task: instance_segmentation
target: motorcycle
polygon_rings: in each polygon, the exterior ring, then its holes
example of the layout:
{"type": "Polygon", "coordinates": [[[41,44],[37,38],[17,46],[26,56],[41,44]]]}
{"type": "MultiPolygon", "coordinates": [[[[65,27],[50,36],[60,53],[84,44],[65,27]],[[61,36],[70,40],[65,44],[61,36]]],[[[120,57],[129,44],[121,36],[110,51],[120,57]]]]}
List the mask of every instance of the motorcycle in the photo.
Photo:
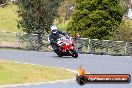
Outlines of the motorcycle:
{"type": "Polygon", "coordinates": [[[57,54],[59,57],[66,56],[72,56],[73,58],[77,58],[78,56],[77,52],[76,51],[71,37],[67,38],[64,36],[60,38],[59,38],[57,43],[59,47],[60,52],[57,54]]]}

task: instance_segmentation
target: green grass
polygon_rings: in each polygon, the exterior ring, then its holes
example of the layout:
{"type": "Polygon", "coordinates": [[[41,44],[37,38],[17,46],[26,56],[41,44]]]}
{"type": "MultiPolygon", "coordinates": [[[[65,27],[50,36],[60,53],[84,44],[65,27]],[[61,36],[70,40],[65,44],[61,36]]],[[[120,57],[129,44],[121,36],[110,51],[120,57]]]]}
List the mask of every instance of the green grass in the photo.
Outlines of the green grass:
{"type": "Polygon", "coordinates": [[[0,31],[16,32],[23,32],[21,30],[17,28],[17,23],[18,25],[17,21],[21,19],[19,18],[17,12],[16,12],[18,9],[16,5],[11,4],[9,5],[8,5],[5,7],[4,8],[0,7],[0,31]]]}
{"type": "Polygon", "coordinates": [[[19,42],[18,38],[16,34],[8,33],[1,33],[0,36],[0,46],[3,46],[8,47],[6,46],[14,47],[18,47],[19,43],[19,42]]]}
{"type": "Polygon", "coordinates": [[[0,36],[0,41],[3,42],[1,41],[5,41],[8,42],[6,41],[11,42],[16,42],[17,40],[16,34],[8,33],[1,33],[0,36]]]}
{"type": "Polygon", "coordinates": [[[66,31],[66,28],[70,20],[64,21],[64,18],[62,18],[62,22],[60,22],[56,19],[55,18],[54,23],[58,28],[58,29],[62,31],[66,31]]]}
{"type": "Polygon", "coordinates": [[[2,33],[1,31],[12,32],[17,32],[22,33],[22,30],[17,28],[17,23],[18,25],[17,21],[21,19],[19,18],[17,12],[16,12],[18,9],[16,5],[15,5],[12,4],[8,5],[5,7],[4,8],[0,7],[0,45],[1,44],[7,45],[5,44],[10,45],[8,44],[13,45],[17,43],[17,39],[16,34],[6,33],[2,33]]]}
{"type": "MultiPolygon", "coordinates": [[[[17,28],[17,23],[18,25],[17,21],[21,19],[19,18],[17,12],[16,12],[18,9],[19,8],[15,5],[11,4],[9,5],[8,5],[5,7],[4,8],[0,7],[0,31],[16,32],[22,32],[22,30],[17,28]]],[[[63,31],[66,31],[66,27],[69,21],[68,19],[68,21],[64,21],[64,19],[62,16],[62,21],[60,24],[57,19],[56,21],[55,19],[54,24],[56,24],[59,29],[63,31]]]]}
{"type": "Polygon", "coordinates": [[[29,83],[42,82],[46,82],[56,80],[61,80],[65,79],[74,78],[75,74],[60,68],[51,67],[43,66],[30,65],[24,64],[16,63],[9,61],[1,61],[0,59],[0,85],[14,84],[29,83]]]}
{"type": "Polygon", "coordinates": [[[127,27],[132,28],[132,20],[125,20],[124,22],[124,26],[127,27]]]}

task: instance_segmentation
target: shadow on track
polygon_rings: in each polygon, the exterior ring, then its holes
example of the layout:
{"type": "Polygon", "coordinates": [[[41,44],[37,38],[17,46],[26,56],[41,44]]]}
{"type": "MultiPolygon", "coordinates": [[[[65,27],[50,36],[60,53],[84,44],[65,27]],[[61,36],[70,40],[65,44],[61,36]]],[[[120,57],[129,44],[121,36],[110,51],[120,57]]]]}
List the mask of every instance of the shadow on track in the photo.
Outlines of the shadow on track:
{"type": "Polygon", "coordinates": [[[64,57],[52,56],[56,59],[76,59],[78,58],[74,58],[70,56],[62,56],[64,57]]]}

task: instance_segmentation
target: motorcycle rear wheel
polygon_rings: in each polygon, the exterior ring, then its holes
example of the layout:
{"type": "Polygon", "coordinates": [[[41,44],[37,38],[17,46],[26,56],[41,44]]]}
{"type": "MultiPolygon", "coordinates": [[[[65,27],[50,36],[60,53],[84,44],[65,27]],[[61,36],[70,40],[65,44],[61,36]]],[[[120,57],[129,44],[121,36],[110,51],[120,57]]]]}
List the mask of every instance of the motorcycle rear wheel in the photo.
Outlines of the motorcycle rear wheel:
{"type": "Polygon", "coordinates": [[[59,56],[57,57],[62,57],[62,54],[60,53],[56,54],[59,56]]]}
{"type": "Polygon", "coordinates": [[[78,55],[75,49],[73,49],[72,51],[71,49],[72,55],[73,58],[77,58],[78,56],[78,55]]]}
{"type": "Polygon", "coordinates": [[[61,52],[58,50],[56,54],[59,56],[57,57],[62,57],[63,56],[61,52]]]}

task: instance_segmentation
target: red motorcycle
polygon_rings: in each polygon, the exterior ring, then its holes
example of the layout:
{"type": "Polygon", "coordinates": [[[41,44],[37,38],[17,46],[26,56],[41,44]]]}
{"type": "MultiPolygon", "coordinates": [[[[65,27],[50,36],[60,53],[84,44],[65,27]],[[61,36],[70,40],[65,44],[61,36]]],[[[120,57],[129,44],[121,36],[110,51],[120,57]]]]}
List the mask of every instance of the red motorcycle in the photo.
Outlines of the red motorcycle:
{"type": "Polygon", "coordinates": [[[72,56],[73,58],[77,58],[78,56],[78,55],[76,51],[71,37],[67,38],[64,36],[60,38],[59,38],[57,43],[59,47],[60,51],[60,53],[58,53],[59,58],[60,57],[65,56],[72,56]]]}

